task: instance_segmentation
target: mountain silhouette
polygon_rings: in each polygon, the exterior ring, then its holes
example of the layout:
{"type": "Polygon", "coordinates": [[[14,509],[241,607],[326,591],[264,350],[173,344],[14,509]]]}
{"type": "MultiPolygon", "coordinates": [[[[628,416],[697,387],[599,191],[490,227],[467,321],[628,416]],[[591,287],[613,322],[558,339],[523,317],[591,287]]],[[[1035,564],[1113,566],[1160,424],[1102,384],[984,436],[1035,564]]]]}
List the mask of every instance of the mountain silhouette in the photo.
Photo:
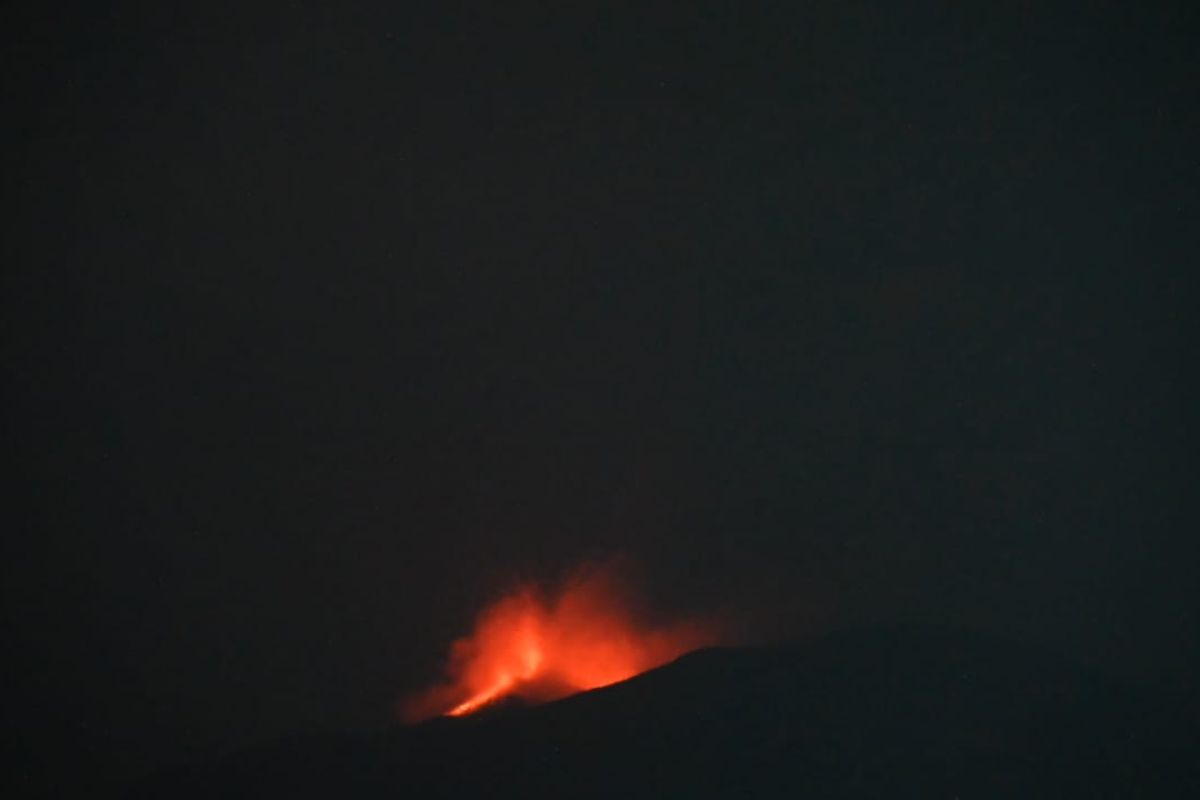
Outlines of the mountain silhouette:
{"type": "Polygon", "coordinates": [[[1125,686],[1032,648],[967,632],[918,629],[876,629],[836,634],[806,645],[707,649],[624,682],[533,708],[512,702],[462,719],[443,719],[369,735],[298,739],[236,754],[216,762],[161,773],[132,788],[130,797],[310,797],[549,798],[770,797],[788,794],[798,797],[1199,797],[1196,720],[1150,690],[1125,686]]]}

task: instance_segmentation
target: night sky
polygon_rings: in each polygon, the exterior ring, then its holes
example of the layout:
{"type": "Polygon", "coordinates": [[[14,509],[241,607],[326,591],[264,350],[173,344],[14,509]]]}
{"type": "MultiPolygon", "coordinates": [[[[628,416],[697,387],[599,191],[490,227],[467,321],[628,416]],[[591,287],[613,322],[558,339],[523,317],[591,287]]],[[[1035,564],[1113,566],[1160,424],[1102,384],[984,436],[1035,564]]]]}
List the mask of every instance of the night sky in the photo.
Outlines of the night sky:
{"type": "Polygon", "coordinates": [[[249,11],[159,3],[6,11],[3,33],[7,233],[3,238],[3,363],[10,401],[4,444],[17,474],[3,518],[4,662],[17,702],[4,721],[35,782],[62,773],[119,779],[279,735],[388,725],[399,696],[435,677],[447,645],[488,601],[520,579],[551,580],[582,563],[623,555],[641,577],[648,615],[732,613],[744,638],[795,638],[878,620],[958,624],[1015,635],[1123,676],[1187,690],[1200,662],[1200,595],[1193,492],[1197,474],[1187,381],[1200,197],[1194,10],[1130,4],[1060,15],[1046,4],[812,2],[756,11],[697,2],[685,12],[598,2],[418,15],[406,5],[289,4],[249,11]]]}

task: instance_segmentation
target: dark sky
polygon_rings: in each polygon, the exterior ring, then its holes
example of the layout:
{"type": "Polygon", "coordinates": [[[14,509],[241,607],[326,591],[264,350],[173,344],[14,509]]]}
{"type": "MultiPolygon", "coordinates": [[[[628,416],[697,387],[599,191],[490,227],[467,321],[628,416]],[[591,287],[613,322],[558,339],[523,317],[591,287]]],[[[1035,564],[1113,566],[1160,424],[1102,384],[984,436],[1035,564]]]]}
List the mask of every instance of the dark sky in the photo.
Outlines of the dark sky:
{"type": "Polygon", "coordinates": [[[665,615],[736,608],[747,636],[796,636],[872,620],[950,622],[1013,633],[1120,673],[1184,687],[1200,662],[1200,596],[1194,528],[1195,445],[1185,387],[1200,195],[1193,10],[1129,5],[1061,15],[1044,3],[813,3],[756,11],[699,3],[682,12],[606,3],[416,15],[405,5],[284,4],[261,12],[169,3],[12,11],[3,25],[8,229],[3,245],[3,365],[14,403],[5,433],[18,475],[4,525],[5,661],[21,701],[6,720],[36,774],[67,762],[83,773],[118,777],[279,734],[384,725],[400,692],[424,682],[478,607],[519,577],[549,579],[584,561],[623,552],[642,569],[653,611],[665,615]]]}

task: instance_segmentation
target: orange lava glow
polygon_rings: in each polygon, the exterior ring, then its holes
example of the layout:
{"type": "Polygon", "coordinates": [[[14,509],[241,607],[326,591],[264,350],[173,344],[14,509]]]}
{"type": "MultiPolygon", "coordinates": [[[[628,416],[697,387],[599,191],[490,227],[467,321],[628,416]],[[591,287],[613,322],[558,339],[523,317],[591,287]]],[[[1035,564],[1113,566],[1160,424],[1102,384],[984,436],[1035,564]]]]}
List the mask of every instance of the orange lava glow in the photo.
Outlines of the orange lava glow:
{"type": "Polygon", "coordinates": [[[550,597],[527,585],[493,603],[478,616],[472,634],[453,643],[447,670],[449,681],[408,699],[401,712],[409,722],[441,715],[462,717],[510,695],[531,702],[542,702],[618,682],[667,662],[684,653],[717,642],[715,627],[692,621],[663,627],[638,625],[611,571],[599,570],[580,575],[550,597]]]}

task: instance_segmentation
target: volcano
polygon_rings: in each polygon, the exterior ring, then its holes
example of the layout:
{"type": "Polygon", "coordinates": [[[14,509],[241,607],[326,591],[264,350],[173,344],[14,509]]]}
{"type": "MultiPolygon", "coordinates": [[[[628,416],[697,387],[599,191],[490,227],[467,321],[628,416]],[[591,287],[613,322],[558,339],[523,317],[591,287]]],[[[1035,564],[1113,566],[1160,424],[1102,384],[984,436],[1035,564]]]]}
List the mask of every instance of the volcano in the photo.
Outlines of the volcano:
{"type": "Polygon", "coordinates": [[[161,774],[133,788],[130,797],[633,797],[1061,797],[1200,797],[1196,720],[1151,690],[1125,686],[1039,651],[1004,640],[959,631],[878,629],[841,633],[804,645],[700,650],[632,679],[541,705],[503,703],[461,718],[444,717],[375,734],[289,741],[208,764],[161,774]]]}
{"type": "Polygon", "coordinates": [[[502,701],[544,702],[622,681],[677,658],[681,654],[720,642],[720,629],[712,622],[693,618],[655,627],[639,623],[615,564],[602,564],[580,569],[554,591],[547,592],[535,584],[523,585],[492,603],[477,618],[474,631],[452,643],[447,680],[405,699],[400,712],[404,721],[417,722],[439,715],[458,717],[476,713],[502,701]]]}

